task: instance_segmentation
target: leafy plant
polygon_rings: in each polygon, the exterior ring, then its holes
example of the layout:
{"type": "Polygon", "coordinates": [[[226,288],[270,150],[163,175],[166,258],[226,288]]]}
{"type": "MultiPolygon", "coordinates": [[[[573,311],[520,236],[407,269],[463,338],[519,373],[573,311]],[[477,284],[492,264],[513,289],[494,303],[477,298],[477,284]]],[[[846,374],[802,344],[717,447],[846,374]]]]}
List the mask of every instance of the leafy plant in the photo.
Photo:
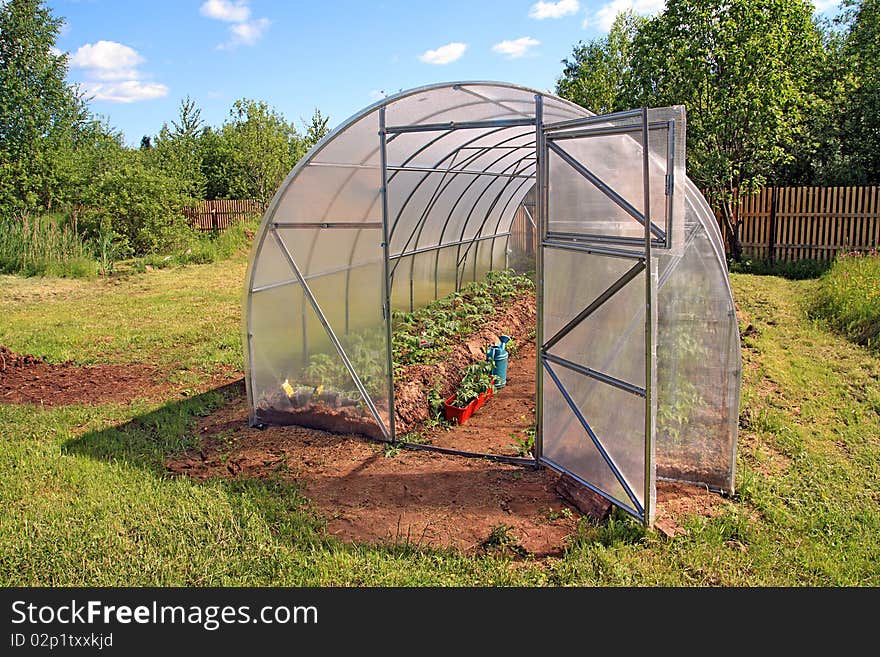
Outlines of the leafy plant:
{"type": "Polygon", "coordinates": [[[483,361],[470,365],[463,370],[463,376],[455,395],[453,405],[459,407],[463,407],[494,386],[492,371],[492,363],[488,361],[483,361]]]}
{"type": "Polygon", "coordinates": [[[515,443],[511,446],[515,449],[518,456],[525,457],[529,457],[533,456],[533,451],[535,439],[535,427],[533,426],[521,430],[523,437],[519,437],[514,433],[509,434],[515,443]]]}

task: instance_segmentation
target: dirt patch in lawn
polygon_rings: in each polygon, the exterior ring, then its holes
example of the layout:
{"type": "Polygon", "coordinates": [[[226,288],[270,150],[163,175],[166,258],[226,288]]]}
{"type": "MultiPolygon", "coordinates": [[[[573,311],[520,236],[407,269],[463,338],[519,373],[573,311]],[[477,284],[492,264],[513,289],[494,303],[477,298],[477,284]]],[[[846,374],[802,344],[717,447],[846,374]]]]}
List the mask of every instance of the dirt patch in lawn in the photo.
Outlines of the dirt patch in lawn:
{"type": "Polygon", "coordinates": [[[32,355],[15,353],[0,345],[0,403],[34,404],[52,407],[75,404],[98,404],[110,402],[126,402],[140,398],[161,398],[167,395],[171,386],[155,368],[141,364],[77,366],[71,362],[52,364],[32,355]]]}
{"type": "Polygon", "coordinates": [[[327,519],[329,532],[343,540],[370,543],[404,540],[420,545],[454,547],[464,551],[479,551],[495,529],[501,527],[526,551],[539,557],[563,552],[567,536],[573,531],[577,514],[561,512],[567,506],[553,491],[558,475],[546,469],[539,470],[429,452],[405,450],[386,450],[386,446],[353,434],[337,434],[294,426],[272,426],[261,430],[247,427],[247,402],[240,398],[201,421],[197,430],[203,438],[200,448],[165,460],[169,471],[201,480],[217,477],[277,477],[298,481],[318,512],[327,519]]]}

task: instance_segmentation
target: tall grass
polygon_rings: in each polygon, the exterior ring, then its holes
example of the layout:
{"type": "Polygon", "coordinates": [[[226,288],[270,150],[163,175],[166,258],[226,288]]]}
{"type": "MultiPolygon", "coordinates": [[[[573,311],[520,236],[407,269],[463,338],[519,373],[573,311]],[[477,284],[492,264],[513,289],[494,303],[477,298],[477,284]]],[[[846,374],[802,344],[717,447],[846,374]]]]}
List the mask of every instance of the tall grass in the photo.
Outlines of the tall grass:
{"type": "Polygon", "coordinates": [[[867,253],[851,252],[839,255],[828,272],[823,275],[811,310],[811,316],[827,321],[830,326],[854,342],[876,350],[880,349],[880,252],[873,250],[867,253]]]}
{"type": "Polygon", "coordinates": [[[28,276],[46,275],[78,278],[95,276],[96,269],[93,255],[89,246],[65,216],[56,214],[31,217],[0,217],[0,273],[17,274],[28,276]]]}

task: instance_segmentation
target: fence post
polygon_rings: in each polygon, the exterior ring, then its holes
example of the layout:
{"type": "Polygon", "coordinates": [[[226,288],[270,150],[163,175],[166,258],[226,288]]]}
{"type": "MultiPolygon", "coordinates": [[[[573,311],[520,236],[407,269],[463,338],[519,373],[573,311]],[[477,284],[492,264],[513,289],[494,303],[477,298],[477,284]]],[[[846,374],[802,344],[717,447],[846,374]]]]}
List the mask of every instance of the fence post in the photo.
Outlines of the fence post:
{"type": "Polygon", "coordinates": [[[768,249],[769,261],[771,265],[775,262],[776,239],[777,223],[777,210],[778,188],[774,185],[771,189],[771,201],[769,226],[768,249]]]}

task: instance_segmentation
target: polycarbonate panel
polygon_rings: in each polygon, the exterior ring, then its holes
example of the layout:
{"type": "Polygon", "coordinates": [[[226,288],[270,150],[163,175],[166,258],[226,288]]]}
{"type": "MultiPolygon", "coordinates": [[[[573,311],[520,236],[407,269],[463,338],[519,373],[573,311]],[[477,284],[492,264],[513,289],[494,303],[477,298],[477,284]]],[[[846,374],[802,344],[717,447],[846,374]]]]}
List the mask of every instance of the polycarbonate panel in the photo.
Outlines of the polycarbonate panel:
{"type": "MultiPolygon", "coordinates": [[[[612,120],[548,134],[551,143],[581,165],[629,203],[639,213],[644,214],[645,202],[643,175],[644,170],[641,119],[636,117],[612,120]],[[566,138],[566,134],[595,129],[593,134],[566,138]],[[604,129],[624,130],[623,133],[601,134],[604,129]]],[[[634,240],[644,238],[644,228],[641,222],[628,213],[566,161],[563,155],[551,149],[548,156],[550,186],[560,188],[563,192],[550,195],[551,202],[557,204],[549,210],[548,231],[634,240]],[[577,185],[578,177],[587,185],[577,185]]],[[[675,180],[683,179],[684,111],[682,107],[648,110],[649,176],[652,223],[663,232],[673,231],[669,242],[675,244],[681,227],[676,229],[672,217],[682,215],[681,194],[668,197],[666,192],[675,190],[675,180]]]]}
{"type": "MultiPolygon", "coordinates": [[[[646,371],[645,356],[645,276],[643,271],[575,327],[548,351],[552,354],[582,365],[631,384],[644,388],[646,371]]],[[[581,310],[591,303],[591,299],[571,311],[581,310]]],[[[582,263],[586,269],[593,264],[592,258],[582,263]]]]}
{"type": "Polygon", "coordinates": [[[442,248],[434,252],[437,272],[436,279],[435,298],[439,298],[445,296],[450,293],[456,291],[457,269],[457,250],[455,246],[442,248]]]}
{"type": "Polygon", "coordinates": [[[381,222],[380,187],[380,170],[379,166],[366,168],[341,166],[320,166],[312,164],[299,171],[296,185],[292,185],[285,190],[272,217],[273,222],[381,222]]]}
{"type": "Polygon", "coordinates": [[[316,276],[377,263],[382,261],[382,232],[379,228],[363,229],[348,228],[288,229],[278,228],[277,232],[302,273],[307,279],[316,276]]]}
{"type": "MultiPolygon", "coordinates": [[[[323,428],[320,406],[330,404],[364,432],[376,437],[383,436],[382,432],[339,354],[328,338],[312,306],[305,299],[300,285],[291,285],[264,293],[264,297],[256,302],[252,316],[252,328],[254,335],[250,381],[253,398],[253,421],[258,423],[285,424],[295,423],[323,428]],[[275,301],[279,305],[271,310],[265,306],[275,301]]],[[[360,361],[358,372],[367,370],[360,361]]]]}
{"type": "Polygon", "coordinates": [[[594,256],[586,253],[556,248],[548,247],[544,249],[544,299],[543,316],[545,341],[552,336],[617,280],[637,262],[635,260],[594,256]]]}
{"type": "Polygon", "coordinates": [[[294,280],[294,274],[271,232],[266,232],[259,247],[260,257],[252,263],[253,284],[251,288],[259,288],[263,286],[294,280]]]}
{"type": "MultiPolygon", "coordinates": [[[[578,409],[640,503],[644,506],[645,466],[645,430],[644,399],[551,363],[553,369],[567,394],[578,409]]],[[[547,458],[630,507],[634,505],[585,430],[551,377],[545,372],[544,378],[543,451],[547,458]]]]}
{"type": "Polygon", "coordinates": [[[323,143],[318,151],[309,162],[316,163],[340,163],[379,166],[380,160],[378,134],[378,110],[373,111],[346,126],[337,134],[331,134],[331,138],[323,143]]]}
{"type": "Polygon", "coordinates": [[[670,261],[661,275],[663,282],[658,291],[657,397],[657,473],[661,477],[698,483],[729,491],[733,488],[736,424],[739,400],[739,377],[738,330],[726,281],[724,266],[718,259],[708,233],[700,223],[695,223],[685,244],[683,255],[670,261]]]}
{"type": "Polygon", "coordinates": [[[395,260],[392,265],[393,271],[393,275],[391,279],[391,306],[393,310],[408,311],[413,310],[410,306],[410,281],[412,277],[413,258],[405,256],[395,260]]]}

